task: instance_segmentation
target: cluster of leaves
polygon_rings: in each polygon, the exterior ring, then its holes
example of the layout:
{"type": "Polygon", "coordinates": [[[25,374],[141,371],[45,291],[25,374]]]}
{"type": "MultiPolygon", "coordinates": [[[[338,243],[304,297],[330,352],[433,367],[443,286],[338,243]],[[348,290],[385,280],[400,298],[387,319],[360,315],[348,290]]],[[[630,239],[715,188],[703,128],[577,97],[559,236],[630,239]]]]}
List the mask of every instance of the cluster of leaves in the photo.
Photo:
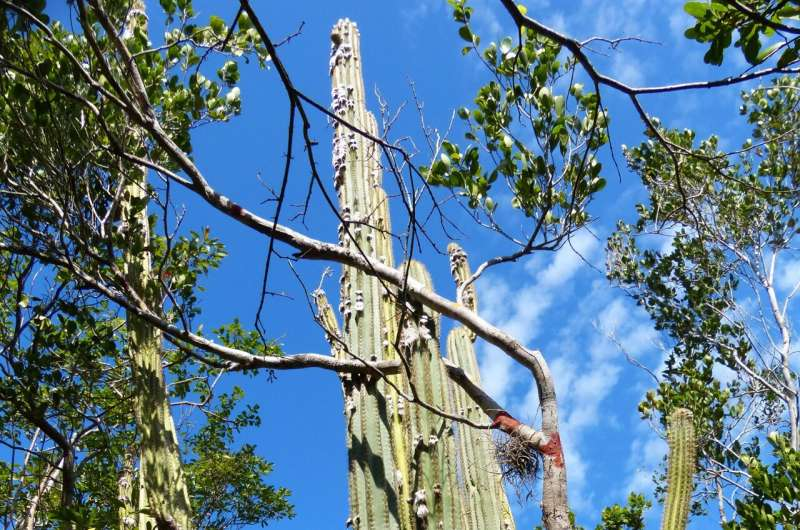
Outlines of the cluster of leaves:
{"type": "Polygon", "coordinates": [[[766,438],[772,449],[774,460],[769,464],[765,464],[753,456],[746,459],[750,465],[746,468],[750,475],[750,486],[751,492],[742,499],[736,499],[736,511],[741,519],[724,525],[725,530],[743,530],[753,528],[790,528],[800,526],[800,452],[792,449],[787,436],[773,432],[766,438]]]}
{"type": "Polygon", "coordinates": [[[783,78],[743,94],[742,112],[753,127],[753,139],[746,142],[737,161],[719,151],[715,136],[696,144],[693,131],[660,130],[678,153],[680,164],[676,170],[674,155],[662,143],[651,140],[625,151],[629,166],[639,174],[649,193],[649,203],[637,205],[638,219],[634,224],[621,223],[609,241],[608,276],[630,293],[673,342],[659,386],[648,393],[639,408],[644,418],[659,418],[663,424],[670,411],[683,406],[693,411],[699,438],[700,465],[707,470],[721,465],[732,470],[741,469],[740,455],[758,453],[759,437],[754,435],[785,425],[786,396],[773,391],[793,384],[782,379],[780,355],[760,350],[763,324],[752,325],[752,317],[742,310],[742,299],[759,299],[758,289],[767,288],[770,271],[764,264],[780,252],[792,252],[792,239],[797,233],[796,191],[799,182],[798,136],[794,126],[798,112],[797,79],[783,78]],[[649,238],[652,233],[671,235],[671,245],[654,249],[649,238]],[[730,375],[721,379],[720,370],[730,375]]]}
{"type": "Polygon", "coordinates": [[[239,319],[235,318],[232,322],[219,327],[214,332],[222,344],[226,346],[250,352],[264,356],[281,356],[283,353],[279,344],[274,341],[268,341],[265,343],[264,338],[255,330],[245,328],[239,319]]]}
{"type": "Polygon", "coordinates": [[[479,208],[491,215],[497,206],[496,197],[504,191],[495,189],[497,182],[503,182],[511,195],[511,206],[534,220],[544,232],[581,226],[589,219],[585,207],[593,194],[604,188],[605,180],[600,176],[601,166],[594,153],[608,141],[606,129],[608,121],[597,93],[586,92],[580,83],[569,83],[574,64],[559,60],[560,46],[528,29],[522,28],[516,41],[510,37],[479,50],[480,40],[469,25],[473,10],[462,0],[450,0],[460,36],[470,44],[463,49],[464,54],[475,51],[494,79],[479,89],[472,108],[462,107],[457,112],[466,129],[464,136],[468,143],[463,147],[449,141],[442,142],[440,154],[430,167],[422,170],[431,184],[453,189],[466,197],[471,208],[479,208]],[[567,84],[564,94],[558,94],[556,86],[567,84]]]}
{"type": "Polygon", "coordinates": [[[653,505],[642,494],[632,493],[628,496],[627,505],[621,506],[617,504],[603,509],[601,515],[601,524],[597,525],[595,530],[645,530],[644,513],[653,505]]]}
{"type": "Polygon", "coordinates": [[[113,462],[133,441],[126,380],[128,376],[126,364],[115,362],[123,332],[122,323],[108,303],[68,283],[59,282],[42,264],[4,253],[2,263],[3,284],[0,288],[0,337],[2,348],[0,359],[0,438],[18,447],[31,444],[32,454],[21,452],[14,466],[6,464],[9,491],[1,510],[10,517],[21,517],[34,497],[40,497],[40,512],[49,514],[47,518],[89,522],[103,526],[111,525],[116,516],[117,488],[113,462]],[[59,487],[43,488],[46,478],[56,472],[54,484],[69,480],[74,482],[74,503],[66,507],[61,500],[64,494],[59,487]],[[62,462],[63,469],[57,471],[55,466],[72,452],[75,459],[71,466],[62,462]]]}
{"type": "Polygon", "coordinates": [[[246,525],[257,525],[266,526],[269,521],[294,515],[293,508],[288,500],[289,492],[284,488],[276,488],[264,482],[264,477],[272,471],[272,465],[257,454],[253,445],[245,444],[236,449],[232,448],[237,435],[243,428],[260,426],[257,404],[248,406],[236,413],[237,404],[245,397],[241,388],[235,386],[230,393],[218,395],[218,406],[206,413],[207,423],[188,439],[191,455],[186,467],[197,527],[203,529],[234,528],[246,525]]]}
{"type": "Polygon", "coordinates": [[[796,1],[761,0],[742,2],[735,0],[712,0],[708,2],[691,1],[685,3],[684,10],[696,20],[696,24],[685,32],[686,37],[701,43],[709,43],[709,47],[704,57],[706,63],[717,65],[722,64],[725,50],[732,44],[734,31],[738,32],[738,38],[733,45],[739,48],[749,64],[758,65],[777,55],[777,67],[784,68],[796,63],[800,55],[800,26],[796,25],[800,17],[800,3],[796,1]],[[778,41],[766,46],[761,37],[768,41],[778,41]],[[782,34],[788,33],[788,37],[782,34]]]}
{"type": "Polygon", "coordinates": [[[153,251],[156,271],[166,289],[172,294],[172,304],[166,309],[167,317],[174,321],[177,317],[169,313],[178,312],[189,321],[200,312],[198,296],[205,289],[198,283],[200,278],[219,266],[227,254],[223,242],[211,235],[210,229],[206,228],[199,232],[191,229],[187,235],[180,235],[172,242],[162,235],[151,238],[150,247],[153,251]]]}
{"type": "Polygon", "coordinates": [[[712,376],[716,362],[735,368],[733,357],[740,357],[749,350],[741,324],[729,323],[725,315],[734,305],[733,294],[737,286],[733,272],[718,249],[708,249],[701,238],[692,237],[685,229],[675,233],[670,252],[639,248],[629,226],[621,225],[609,241],[608,250],[614,261],[609,261],[609,277],[630,289],[637,302],[649,312],[658,330],[665,331],[675,343],[666,362],[663,378],[656,391],[649,391],[639,410],[646,419],[657,413],[664,423],[672,409],[682,407],[701,412],[696,419],[701,439],[713,446],[712,440],[721,436],[726,418],[739,409],[739,404],[726,408],[731,395],[738,393],[737,383],[731,388],[725,388],[712,376]]]}
{"type": "MultiPolygon", "coordinates": [[[[645,530],[644,514],[653,504],[642,495],[635,493],[630,493],[625,506],[617,504],[604,508],[601,513],[601,522],[595,526],[595,530],[645,530]]],[[[583,526],[576,524],[574,513],[570,511],[570,526],[576,530],[586,530],[583,526]]],[[[534,530],[543,530],[543,526],[536,526],[534,530]]]]}
{"type": "MultiPolygon", "coordinates": [[[[126,450],[135,444],[129,365],[122,351],[125,340],[124,323],[106,301],[92,296],[91,292],[56,283],[42,286],[26,284],[33,270],[31,262],[6,254],[3,264],[2,300],[0,304],[3,351],[0,384],[0,436],[8,443],[23,446],[34,431],[52,429],[68,440],[71,433],[84,433],[74,442],[75,464],[74,502],[64,507],[59,486],[53,487],[43,494],[39,512],[52,522],[62,521],[86,527],[105,528],[118,526],[118,480],[126,450]]],[[[187,363],[178,353],[167,357],[172,380],[171,393],[172,399],[194,398],[207,417],[204,427],[188,432],[182,445],[190,461],[186,470],[195,505],[197,528],[233,528],[247,524],[264,524],[271,519],[293,516],[287,490],[268,485],[265,481],[272,465],[256,454],[253,446],[234,447],[234,434],[259,425],[258,406],[239,406],[244,396],[239,388],[228,394],[216,394],[208,378],[216,378],[220,371],[201,364],[187,363]]],[[[11,517],[20,518],[60,456],[59,449],[53,455],[37,452],[28,457],[28,465],[21,468],[22,454],[14,467],[14,480],[3,481],[3,487],[14,485],[0,511],[11,517]]],[[[237,321],[219,330],[232,344],[254,339],[237,321]]],[[[187,274],[196,279],[201,272],[190,267],[187,274]]],[[[4,461],[2,471],[10,475],[11,467],[4,461]]],[[[53,274],[39,265],[41,275],[53,274]]]]}

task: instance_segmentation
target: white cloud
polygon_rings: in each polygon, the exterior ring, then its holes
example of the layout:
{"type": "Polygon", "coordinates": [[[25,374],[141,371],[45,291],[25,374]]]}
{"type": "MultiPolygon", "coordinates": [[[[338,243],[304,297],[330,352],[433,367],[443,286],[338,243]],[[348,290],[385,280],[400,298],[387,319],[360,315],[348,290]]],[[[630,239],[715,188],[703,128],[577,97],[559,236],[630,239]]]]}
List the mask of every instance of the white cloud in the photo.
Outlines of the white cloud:
{"type": "Polygon", "coordinates": [[[647,427],[638,429],[638,434],[631,443],[628,467],[631,474],[621,493],[625,496],[632,492],[647,493],[653,491],[653,474],[667,453],[667,443],[647,427]]]}
{"type": "MultiPolygon", "coordinates": [[[[592,259],[599,247],[598,241],[589,232],[580,232],[571,238],[570,245],[566,245],[551,256],[550,263],[539,274],[530,264],[534,262],[541,264],[541,259],[531,261],[523,269],[529,275],[512,285],[500,273],[492,271],[478,281],[480,312],[486,319],[517,338],[521,343],[529,345],[539,332],[540,321],[552,306],[556,294],[566,287],[579,271],[584,259],[592,259]]],[[[496,347],[484,345],[478,349],[482,382],[486,388],[500,403],[506,403],[516,381],[512,372],[516,364],[496,347]]]]}
{"type": "Polygon", "coordinates": [[[672,34],[672,38],[677,42],[685,42],[684,33],[687,29],[693,26],[694,19],[683,10],[675,10],[669,17],[669,27],[672,34]]]}
{"type": "MultiPolygon", "coordinates": [[[[570,497],[585,504],[579,508],[584,513],[596,512],[599,506],[593,506],[595,493],[585,487],[584,476],[591,475],[594,464],[587,456],[588,452],[584,440],[590,432],[607,431],[618,423],[618,410],[609,403],[610,397],[623,390],[620,386],[620,377],[628,365],[619,349],[620,345],[637,356],[651,357],[655,350],[656,334],[646,314],[624,298],[615,294],[605,281],[596,279],[580,297],[576,311],[565,321],[560,323],[561,331],[546,348],[547,353],[561,355],[549,361],[559,398],[561,422],[560,427],[565,448],[568,468],[570,472],[570,497]],[[577,479],[573,474],[573,461],[578,462],[579,470],[577,479]],[[619,345],[608,338],[612,333],[619,345]]],[[[528,390],[522,402],[526,411],[539,404],[533,384],[528,390]]],[[[630,470],[635,479],[636,470],[630,470]]],[[[641,480],[646,476],[642,471],[641,480]]]]}
{"type": "MultiPolygon", "coordinates": [[[[586,442],[601,432],[608,433],[632,415],[620,411],[611,398],[630,390],[628,379],[621,385],[625,371],[631,369],[619,347],[645,364],[659,363],[656,333],[646,313],[616,291],[583,261],[598,267],[603,260],[602,246],[596,237],[587,232],[580,232],[559,252],[533,257],[512,279],[495,268],[478,285],[481,312],[487,319],[516,336],[525,345],[541,347],[550,367],[559,400],[560,431],[569,476],[570,502],[576,511],[583,514],[596,514],[610,492],[598,493],[591,487],[595,480],[590,480],[602,465],[594,460],[596,453],[586,442]]],[[[531,375],[497,349],[484,346],[479,349],[482,381],[488,392],[522,420],[537,425],[540,420],[538,392],[531,375]]],[[[645,460],[642,466],[629,465],[627,476],[623,475],[613,481],[618,488],[635,486],[639,490],[648,485],[661,451],[658,436],[648,438],[648,432],[643,433],[635,449],[636,458],[645,460]]]]}
{"type": "Polygon", "coordinates": [[[633,54],[620,52],[614,55],[611,66],[611,71],[613,76],[624,83],[630,86],[642,86],[645,82],[645,74],[643,64],[633,54]]]}
{"type": "Polygon", "coordinates": [[[409,3],[406,9],[401,10],[401,16],[403,17],[405,25],[410,29],[415,22],[432,14],[440,9],[444,3],[436,0],[419,0],[415,3],[409,3]]]}
{"type": "Polygon", "coordinates": [[[500,6],[499,2],[495,2],[490,0],[472,0],[469,5],[474,8],[471,24],[474,28],[477,34],[487,41],[492,40],[496,40],[502,37],[502,26],[499,18],[501,14],[507,18],[509,17],[500,6]]]}
{"type": "Polygon", "coordinates": [[[777,288],[788,293],[800,282],[800,259],[795,260],[785,260],[781,262],[775,275],[774,281],[777,288]]]}
{"type": "Polygon", "coordinates": [[[594,512],[593,497],[591,490],[587,491],[586,484],[589,467],[574,442],[565,438],[564,447],[564,456],[569,476],[569,496],[570,504],[573,510],[583,512],[594,512]]]}
{"type": "Polygon", "coordinates": [[[501,404],[507,402],[507,397],[511,389],[513,362],[510,357],[495,347],[489,347],[484,349],[483,354],[480,358],[480,365],[481,383],[485,390],[501,404]]]}
{"type": "Polygon", "coordinates": [[[539,288],[552,289],[564,284],[573,277],[585,260],[590,260],[599,245],[597,239],[587,231],[582,231],[572,237],[567,245],[558,251],[551,263],[538,278],[539,288]]]}
{"type": "Polygon", "coordinates": [[[555,11],[551,11],[549,15],[545,19],[546,24],[556,31],[563,33],[567,31],[567,24],[566,17],[562,13],[555,11]]]}

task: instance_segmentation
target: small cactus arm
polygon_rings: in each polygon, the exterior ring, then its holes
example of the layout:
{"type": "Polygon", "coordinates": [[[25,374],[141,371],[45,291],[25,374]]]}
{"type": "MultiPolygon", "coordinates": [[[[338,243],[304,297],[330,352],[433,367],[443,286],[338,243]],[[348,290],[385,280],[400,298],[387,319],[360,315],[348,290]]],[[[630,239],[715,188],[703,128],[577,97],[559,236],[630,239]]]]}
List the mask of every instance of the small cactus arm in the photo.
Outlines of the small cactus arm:
{"type": "MultiPolygon", "coordinates": [[[[515,528],[508,500],[502,482],[499,467],[493,453],[491,435],[462,424],[458,426],[458,438],[459,460],[465,495],[465,507],[471,528],[484,528],[488,530],[510,530],[515,528]]],[[[480,377],[477,359],[473,345],[475,334],[462,326],[453,329],[447,337],[447,357],[455,365],[461,367],[472,381],[480,386],[480,377]]],[[[452,275],[460,292],[465,280],[471,276],[469,265],[466,254],[457,243],[451,243],[448,247],[452,275]]],[[[477,423],[485,420],[485,414],[460,386],[453,385],[453,396],[456,412],[477,423]]],[[[458,302],[477,312],[477,301],[474,285],[470,285],[460,293],[458,302]]]]}
{"type": "MultiPolygon", "coordinates": [[[[413,479],[413,509],[418,529],[468,528],[462,503],[462,493],[458,483],[457,454],[452,421],[416,404],[409,409],[411,434],[410,455],[413,479]]],[[[411,366],[411,377],[418,399],[442,410],[453,411],[450,383],[439,349],[440,327],[440,315],[411,303],[407,308],[400,340],[401,349],[411,366]]],[[[409,276],[429,288],[433,288],[430,275],[421,263],[413,260],[400,268],[408,267],[409,276]]]]}
{"type": "Polygon", "coordinates": [[[692,412],[688,409],[678,408],[673,411],[669,418],[668,425],[669,459],[667,478],[667,496],[662,517],[661,530],[682,530],[686,528],[690,506],[696,462],[696,443],[692,412]]]}
{"type": "MultiPolygon", "coordinates": [[[[463,250],[457,243],[451,242],[447,248],[450,261],[450,270],[456,284],[457,292],[457,301],[472,311],[477,311],[477,298],[474,283],[464,287],[465,282],[469,279],[471,275],[466,253],[463,250]]],[[[472,342],[476,341],[476,336],[474,332],[470,330],[466,330],[472,342]]]]}

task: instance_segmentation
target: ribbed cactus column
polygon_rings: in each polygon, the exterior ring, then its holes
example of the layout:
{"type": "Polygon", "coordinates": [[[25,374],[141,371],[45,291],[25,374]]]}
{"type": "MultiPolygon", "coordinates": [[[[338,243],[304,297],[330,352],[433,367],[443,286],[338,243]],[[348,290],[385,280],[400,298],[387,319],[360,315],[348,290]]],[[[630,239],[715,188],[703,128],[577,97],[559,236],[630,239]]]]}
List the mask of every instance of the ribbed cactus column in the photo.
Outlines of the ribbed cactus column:
{"type": "Polygon", "coordinates": [[[696,462],[696,446],[692,412],[687,409],[680,408],[674,410],[668,420],[669,459],[667,481],[667,495],[661,525],[661,530],[682,530],[686,528],[693,487],[693,478],[696,462]]]}
{"type": "MultiPolygon", "coordinates": [[[[490,433],[482,432],[465,425],[458,425],[458,453],[465,496],[465,509],[469,522],[470,528],[480,528],[490,530],[506,530],[514,528],[514,521],[502,482],[497,462],[492,453],[493,448],[490,433]]],[[[451,330],[447,340],[447,355],[449,360],[461,367],[475,384],[480,384],[480,377],[477,360],[473,344],[476,335],[462,326],[451,330]]],[[[462,290],[463,282],[471,276],[466,255],[459,245],[452,243],[448,246],[452,273],[460,293],[458,302],[477,312],[477,299],[473,284],[462,290]]],[[[453,396],[456,412],[476,422],[485,421],[485,414],[460,387],[453,385],[453,396]]]]}
{"type": "Polygon", "coordinates": [[[119,503],[118,512],[118,526],[119,530],[130,530],[136,525],[136,511],[133,504],[133,481],[135,454],[135,446],[131,445],[126,450],[124,455],[122,468],[119,474],[118,483],[118,498],[119,503]]]}
{"type": "MultiPolygon", "coordinates": [[[[172,416],[162,364],[162,333],[130,310],[127,314],[127,350],[132,362],[132,379],[135,398],[134,413],[140,438],[139,489],[139,516],[138,525],[141,530],[168,525],[179,530],[190,530],[192,526],[192,513],[187,485],[184,477],[175,425],[172,416]]],[[[126,281],[151,309],[159,310],[161,302],[161,290],[152,270],[150,247],[150,228],[147,208],[148,198],[146,167],[131,167],[126,177],[127,181],[121,206],[121,218],[125,230],[127,247],[122,257],[126,281]]],[[[147,31],[147,20],[144,0],[135,0],[131,5],[122,38],[133,33],[138,28],[147,31]]]]}
{"type": "MultiPolygon", "coordinates": [[[[486,440],[469,429],[457,450],[453,422],[416,404],[407,404],[397,390],[409,396],[412,384],[420,400],[449,412],[456,410],[455,395],[439,351],[440,330],[439,315],[410,302],[403,308],[383,283],[355,268],[343,267],[340,296],[341,330],[323,292],[315,293],[319,319],[327,333],[334,355],[345,358],[355,356],[365,360],[396,359],[402,353],[405,365],[411,366],[410,377],[405,371],[388,377],[388,383],[372,376],[342,375],[347,425],[351,517],[347,524],[360,530],[506,529],[514,527],[498,475],[490,476],[497,469],[486,440]],[[472,486],[469,500],[465,497],[466,487],[459,481],[468,469],[472,486]]],[[[334,122],[333,160],[334,178],[343,221],[339,234],[340,244],[394,266],[388,199],[382,187],[381,153],[378,145],[340,123],[334,122]]],[[[330,69],[332,80],[332,110],[338,117],[373,136],[378,136],[376,121],[365,107],[358,31],[354,22],[340,20],[333,29],[330,69]]],[[[465,342],[452,346],[457,364],[467,367],[471,378],[478,380],[477,365],[472,347],[473,336],[461,328],[456,334],[465,342]]],[[[409,265],[410,276],[432,288],[430,276],[422,265],[412,261],[409,265]]],[[[477,421],[485,420],[478,409],[461,393],[462,409],[477,421]]],[[[474,309],[474,291],[470,287],[460,299],[474,309]]],[[[469,269],[458,268],[464,282],[469,269]]]]}
{"type": "MultiPolygon", "coordinates": [[[[411,440],[409,448],[412,468],[413,514],[418,529],[466,528],[457,471],[457,455],[453,433],[453,422],[418,405],[412,405],[409,410],[411,440]]],[[[429,310],[410,305],[401,332],[401,348],[412,368],[412,380],[419,399],[442,410],[453,411],[450,389],[450,382],[439,351],[440,326],[439,315],[429,310]]],[[[429,288],[433,288],[430,275],[421,263],[413,260],[408,264],[410,276],[429,288]]]]}
{"type": "MultiPolygon", "coordinates": [[[[344,381],[345,391],[350,483],[351,526],[357,529],[400,528],[400,500],[397,495],[393,448],[390,432],[392,422],[386,382],[375,378],[354,376],[344,381]]],[[[335,122],[333,146],[334,181],[345,223],[340,229],[340,243],[372,257],[378,257],[391,263],[391,253],[382,255],[387,249],[382,232],[376,229],[383,196],[380,192],[380,154],[373,142],[335,122]]],[[[346,266],[341,277],[340,310],[343,318],[342,337],[348,352],[369,360],[382,359],[387,351],[386,342],[388,335],[385,319],[388,314],[380,281],[362,271],[346,266]]],[[[333,29],[330,68],[332,83],[332,107],[337,116],[362,129],[375,131],[375,122],[365,107],[358,32],[356,25],[347,19],[339,21],[333,29]]]]}

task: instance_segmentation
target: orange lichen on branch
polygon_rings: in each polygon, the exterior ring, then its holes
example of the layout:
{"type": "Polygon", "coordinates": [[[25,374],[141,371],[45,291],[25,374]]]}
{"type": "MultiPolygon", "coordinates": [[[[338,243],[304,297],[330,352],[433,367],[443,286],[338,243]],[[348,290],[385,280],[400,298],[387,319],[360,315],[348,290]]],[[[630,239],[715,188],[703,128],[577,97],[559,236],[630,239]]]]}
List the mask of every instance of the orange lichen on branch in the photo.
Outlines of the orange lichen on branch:
{"type": "Polygon", "coordinates": [[[563,449],[560,440],[560,436],[558,432],[555,432],[547,435],[548,441],[538,447],[538,451],[543,455],[547,457],[553,458],[554,465],[558,467],[564,467],[563,449]]]}

